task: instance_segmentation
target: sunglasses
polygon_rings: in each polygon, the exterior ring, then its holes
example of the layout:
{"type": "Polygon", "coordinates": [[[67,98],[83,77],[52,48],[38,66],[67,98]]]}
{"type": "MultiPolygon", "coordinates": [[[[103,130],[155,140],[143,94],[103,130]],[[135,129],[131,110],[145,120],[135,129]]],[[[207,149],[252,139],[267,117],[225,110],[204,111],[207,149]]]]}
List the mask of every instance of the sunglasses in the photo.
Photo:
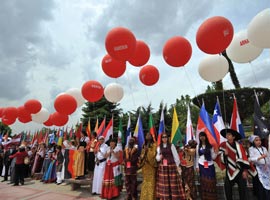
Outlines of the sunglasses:
{"type": "Polygon", "coordinates": [[[162,136],[162,138],[169,138],[166,136],[162,136]]]}

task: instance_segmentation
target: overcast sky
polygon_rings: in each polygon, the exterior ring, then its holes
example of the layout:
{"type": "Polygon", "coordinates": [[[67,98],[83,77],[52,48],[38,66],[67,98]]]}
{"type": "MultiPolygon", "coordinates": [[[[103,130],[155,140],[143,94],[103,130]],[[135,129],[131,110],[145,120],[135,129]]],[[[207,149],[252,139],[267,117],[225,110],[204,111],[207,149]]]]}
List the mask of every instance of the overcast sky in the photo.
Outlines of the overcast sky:
{"type": "MultiPolygon", "coordinates": [[[[225,1],[219,0],[172,0],[168,1],[160,0],[151,1],[135,0],[128,1],[124,0],[111,1],[107,0],[79,0],[73,1],[69,0],[9,0],[0,2],[0,107],[14,106],[18,107],[24,104],[28,99],[38,99],[51,114],[55,111],[53,106],[55,98],[58,94],[66,91],[71,88],[81,88],[84,83],[89,80],[97,80],[105,87],[108,83],[116,82],[122,85],[124,89],[124,98],[119,102],[124,111],[133,110],[142,105],[146,106],[151,102],[153,107],[157,110],[161,100],[168,105],[175,103],[175,99],[187,94],[193,97],[204,92],[209,82],[203,80],[198,73],[198,66],[201,60],[206,54],[199,50],[196,44],[196,32],[203,21],[210,17],[217,16],[223,16],[230,20],[236,33],[247,28],[250,21],[259,12],[270,7],[270,2],[266,0],[255,1],[251,0],[242,1],[238,0],[229,0],[225,1]],[[147,64],[155,65],[160,73],[160,78],[157,84],[149,87],[142,84],[139,79],[139,68],[127,64],[127,69],[124,75],[117,79],[110,78],[104,74],[101,68],[101,61],[106,52],[104,44],[106,35],[111,28],[122,26],[131,30],[137,38],[147,43],[151,51],[151,57],[147,64]],[[162,56],[162,49],[167,39],[177,35],[182,36],[188,39],[192,45],[193,50],[191,59],[183,68],[173,68],[166,64],[162,56]]],[[[269,88],[270,84],[269,72],[270,58],[269,49],[265,49],[261,55],[250,64],[235,64],[235,69],[242,87],[252,87],[256,86],[269,88]]],[[[33,122],[21,125],[18,121],[10,127],[16,132],[24,130],[37,130],[43,126],[33,122]]],[[[80,119],[81,107],[76,112],[70,116],[68,127],[75,123],[80,119]]],[[[224,79],[224,86],[227,90],[233,87],[228,74],[224,79]]]]}

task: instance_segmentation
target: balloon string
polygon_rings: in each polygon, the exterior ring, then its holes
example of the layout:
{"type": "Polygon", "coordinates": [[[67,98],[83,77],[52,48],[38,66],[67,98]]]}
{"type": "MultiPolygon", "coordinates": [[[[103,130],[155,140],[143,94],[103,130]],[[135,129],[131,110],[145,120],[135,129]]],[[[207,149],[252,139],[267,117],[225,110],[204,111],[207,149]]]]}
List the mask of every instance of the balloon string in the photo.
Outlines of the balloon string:
{"type": "Polygon", "coordinates": [[[183,67],[187,78],[190,84],[195,96],[200,107],[201,107],[201,104],[196,93],[195,88],[194,88],[189,76],[186,70],[186,67],[185,66],[183,67]]]}
{"type": "Polygon", "coordinates": [[[250,64],[253,75],[254,79],[256,84],[258,85],[258,81],[255,73],[253,69],[254,65],[250,62],[248,63],[250,64]]]}
{"type": "Polygon", "coordinates": [[[131,85],[129,77],[127,71],[125,74],[127,78],[128,84],[130,90],[130,94],[135,108],[135,105],[136,107],[134,96],[132,90],[132,85],[131,85]]]}

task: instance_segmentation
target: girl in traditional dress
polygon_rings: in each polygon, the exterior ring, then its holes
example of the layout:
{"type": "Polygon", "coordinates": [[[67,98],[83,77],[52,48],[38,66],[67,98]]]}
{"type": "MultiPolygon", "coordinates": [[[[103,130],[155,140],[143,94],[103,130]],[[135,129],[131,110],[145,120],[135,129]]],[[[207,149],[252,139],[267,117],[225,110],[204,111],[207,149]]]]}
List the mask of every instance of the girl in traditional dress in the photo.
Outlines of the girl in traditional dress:
{"type": "Polygon", "coordinates": [[[258,191],[257,196],[258,194],[258,200],[270,200],[270,157],[269,153],[266,148],[261,145],[261,139],[260,137],[256,135],[252,135],[250,138],[250,143],[251,141],[252,145],[249,149],[249,160],[255,164],[257,172],[259,173],[254,178],[258,191]]]}
{"type": "Polygon", "coordinates": [[[107,150],[105,157],[107,158],[106,163],[105,171],[103,179],[102,187],[101,198],[110,199],[112,199],[119,196],[120,194],[120,189],[118,185],[116,184],[119,176],[121,176],[121,174],[119,174],[120,171],[119,154],[120,149],[116,146],[117,142],[116,138],[112,138],[110,141],[110,146],[107,150]]]}
{"type": "Polygon", "coordinates": [[[56,158],[56,173],[57,179],[56,181],[57,185],[61,184],[62,182],[61,174],[63,166],[64,161],[64,157],[62,151],[62,146],[58,145],[56,148],[56,154],[55,152],[56,158]]]}
{"type": "Polygon", "coordinates": [[[217,157],[217,153],[215,153],[214,149],[210,143],[205,132],[200,132],[199,135],[199,144],[197,148],[196,159],[196,171],[199,173],[200,177],[200,196],[202,200],[216,200],[217,198],[216,181],[216,177],[214,164],[213,160],[217,157]]]}
{"type": "Polygon", "coordinates": [[[142,167],[143,182],[142,182],[140,198],[142,200],[155,200],[156,198],[155,192],[156,174],[157,167],[156,154],[156,148],[157,148],[156,144],[153,140],[152,135],[148,132],[146,135],[146,141],[143,147],[141,154],[139,158],[140,167],[142,167]]]}
{"type": "Polygon", "coordinates": [[[46,149],[46,145],[45,143],[41,143],[41,145],[40,143],[36,154],[35,157],[32,169],[32,175],[34,175],[36,173],[40,173],[42,169],[43,163],[45,157],[46,149]]]}
{"type": "Polygon", "coordinates": [[[180,162],[178,154],[174,145],[169,142],[168,134],[164,133],[161,136],[162,139],[161,143],[157,148],[157,152],[156,159],[158,162],[157,178],[156,185],[156,198],[164,200],[181,200],[186,199],[186,196],[183,188],[182,183],[180,176],[181,171],[180,166],[180,162]]]}
{"type": "Polygon", "coordinates": [[[97,137],[96,139],[97,135],[96,132],[92,132],[91,135],[90,141],[87,146],[88,162],[87,164],[89,176],[90,179],[93,179],[93,174],[95,166],[95,155],[94,150],[97,144],[97,137]]]}
{"type": "Polygon", "coordinates": [[[76,179],[82,179],[84,178],[86,169],[85,170],[86,154],[86,147],[89,142],[89,137],[87,137],[87,134],[85,130],[82,130],[81,135],[81,136],[78,147],[78,151],[75,163],[76,169],[75,168],[76,179]]]}

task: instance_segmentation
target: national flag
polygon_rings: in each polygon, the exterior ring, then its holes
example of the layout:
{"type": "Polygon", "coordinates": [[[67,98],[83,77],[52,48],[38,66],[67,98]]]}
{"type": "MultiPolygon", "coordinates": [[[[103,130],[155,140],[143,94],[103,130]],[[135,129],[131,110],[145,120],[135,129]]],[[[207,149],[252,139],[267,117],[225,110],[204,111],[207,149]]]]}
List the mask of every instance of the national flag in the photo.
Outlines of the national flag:
{"type": "Polygon", "coordinates": [[[194,139],[194,135],[192,123],[190,109],[190,107],[188,103],[187,116],[186,131],[185,144],[188,144],[188,140],[189,141],[194,139]]]}
{"type": "Polygon", "coordinates": [[[108,140],[109,141],[110,136],[113,135],[113,119],[112,117],[108,124],[106,128],[102,134],[102,136],[103,136],[105,140],[104,139],[105,144],[108,140]]]}
{"type": "Polygon", "coordinates": [[[208,113],[205,108],[204,102],[201,108],[198,119],[197,126],[196,137],[197,143],[199,140],[199,133],[201,132],[205,132],[209,141],[209,142],[216,150],[218,147],[218,143],[214,129],[212,122],[208,113]]]}
{"type": "Polygon", "coordinates": [[[97,133],[97,137],[101,136],[102,134],[103,136],[103,132],[105,131],[105,128],[106,118],[104,118],[96,133],[97,133]]]}
{"type": "Polygon", "coordinates": [[[61,129],[59,132],[59,137],[57,142],[57,146],[58,145],[62,146],[63,141],[64,131],[61,129]]]}
{"type": "Polygon", "coordinates": [[[91,127],[90,118],[89,118],[86,130],[88,136],[91,140],[91,127]]]}
{"type": "Polygon", "coordinates": [[[214,109],[214,111],[212,121],[217,140],[218,140],[218,144],[222,144],[220,143],[227,141],[227,139],[223,137],[220,133],[221,130],[225,128],[224,122],[222,117],[220,107],[219,101],[218,98],[214,109]]]}
{"type": "Polygon", "coordinates": [[[129,114],[129,116],[127,125],[126,136],[126,145],[125,146],[129,145],[128,144],[128,142],[131,137],[131,119],[129,114]]]}
{"type": "Polygon", "coordinates": [[[42,143],[43,139],[43,134],[42,130],[40,130],[38,136],[37,141],[38,139],[37,143],[38,141],[38,144],[42,143]]]}
{"type": "Polygon", "coordinates": [[[37,144],[37,133],[38,135],[37,131],[36,134],[35,132],[31,142],[31,146],[35,146],[33,145],[37,144]]]}
{"type": "Polygon", "coordinates": [[[260,108],[259,101],[256,92],[255,93],[254,111],[253,120],[254,118],[254,135],[257,135],[263,139],[267,139],[269,134],[270,126],[269,122],[263,114],[260,108]]]}
{"type": "Polygon", "coordinates": [[[83,123],[79,123],[79,126],[77,123],[76,128],[75,134],[76,138],[80,139],[81,138],[82,124],[83,123]]]}
{"type": "Polygon", "coordinates": [[[164,109],[162,109],[161,114],[160,120],[158,133],[158,137],[157,142],[159,146],[161,142],[161,136],[164,132],[165,134],[165,126],[164,113],[164,109]]]}
{"type": "Polygon", "coordinates": [[[241,121],[240,116],[238,110],[237,101],[235,97],[234,95],[234,97],[233,110],[231,118],[230,128],[237,131],[242,137],[243,138],[245,138],[245,135],[243,127],[241,121]]]}
{"type": "Polygon", "coordinates": [[[156,142],[156,130],[153,120],[152,115],[150,112],[149,119],[149,132],[152,136],[154,142],[156,142]]]}
{"type": "Polygon", "coordinates": [[[123,129],[122,120],[121,116],[119,120],[118,133],[118,138],[121,138],[121,142],[123,146],[125,143],[125,135],[123,129]]]}
{"type": "Polygon", "coordinates": [[[4,147],[6,147],[13,144],[16,145],[20,145],[22,136],[22,133],[21,132],[20,134],[13,136],[11,140],[3,142],[2,143],[4,147]]]}
{"type": "Polygon", "coordinates": [[[140,153],[141,152],[143,145],[145,141],[144,139],[144,135],[142,123],[140,114],[139,114],[136,125],[135,129],[134,134],[133,136],[137,138],[138,145],[138,149],[140,153]]]}
{"type": "Polygon", "coordinates": [[[98,132],[99,122],[98,118],[97,118],[94,130],[96,133],[98,132]]]}
{"type": "Polygon", "coordinates": [[[180,146],[178,145],[182,146],[183,145],[182,142],[182,137],[181,133],[178,119],[175,107],[174,106],[173,119],[172,123],[171,136],[171,143],[175,145],[176,146],[180,146]]]}
{"type": "Polygon", "coordinates": [[[0,137],[0,143],[2,143],[3,134],[1,132],[0,137]]]}

